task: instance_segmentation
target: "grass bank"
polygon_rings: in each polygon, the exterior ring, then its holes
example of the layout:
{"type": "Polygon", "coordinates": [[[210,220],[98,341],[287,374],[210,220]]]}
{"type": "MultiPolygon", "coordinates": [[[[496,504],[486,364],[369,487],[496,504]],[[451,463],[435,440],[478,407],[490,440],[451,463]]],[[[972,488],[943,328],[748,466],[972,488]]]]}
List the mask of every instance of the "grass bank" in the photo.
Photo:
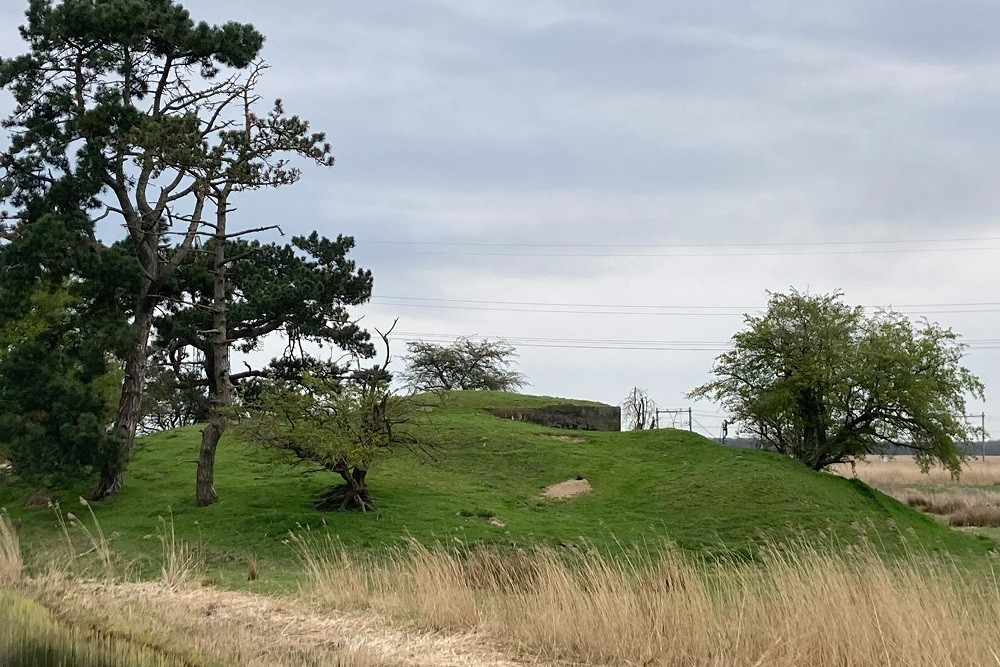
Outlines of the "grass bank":
{"type": "Polygon", "coordinates": [[[159,579],[164,556],[161,539],[166,520],[172,520],[172,539],[188,546],[206,582],[265,591],[294,591],[298,565],[289,532],[311,532],[332,535],[351,552],[384,551],[415,541],[424,545],[488,546],[507,551],[538,546],[571,547],[585,541],[605,554],[668,541],[692,556],[753,557],[763,543],[781,544],[806,540],[834,545],[871,545],[872,550],[902,555],[911,549],[982,561],[994,546],[993,541],[957,532],[858,481],[809,470],[801,463],[762,451],[726,449],[687,431],[612,432],[568,431],[499,418],[489,411],[496,408],[532,408],[563,400],[492,392],[457,392],[440,401],[430,396],[407,428],[420,445],[388,454],[369,474],[376,512],[361,514],[314,510],[312,499],[339,480],[335,475],[298,462],[283,453],[254,448],[226,438],[219,449],[216,473],[220,502],[199,509],[194,503],[194,467],[199,443],[199,428],[187,428],[142,438],[129,470],[125,490],[111,501],[80,508],[77,497],[89,489],[89,480],[76,488],[50,491],[60,507],[26,507],[26,501],[38,489],[21,484],[13,475],[0,479],[0,500],[20,527],[28,569],[38,572],[56,555],[65,560],[68,534],[76,555],[105,548],[94,546],[98,534],[89,510],[93,509],[104,531],[96,545],[105,545],[114,556],[109,565],[132,578],[159,579]],[[591,493],[563,499],[541,497],[547,486],[580,477],[589,481],[591,493]]]}

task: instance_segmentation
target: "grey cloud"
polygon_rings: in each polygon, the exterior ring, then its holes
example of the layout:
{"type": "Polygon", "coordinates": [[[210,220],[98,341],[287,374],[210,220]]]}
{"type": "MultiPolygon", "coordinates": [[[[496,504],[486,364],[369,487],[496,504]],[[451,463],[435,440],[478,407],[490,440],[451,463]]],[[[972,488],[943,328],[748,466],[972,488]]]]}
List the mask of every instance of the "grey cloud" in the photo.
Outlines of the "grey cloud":
{"type": "MultiPolygon", "coordinates": [[[[273,67],[263,78],[262,95],[284,98],[287,107],[329,134],[338,162],[332,170],[307,169],[302,184],[276,191],[249,193],[238,201],[240,225],[279,221],[288,233],[354,234],[362,242],[355,258],[375,273],[376,294],[517,301],[763,303],[765,289],[845,289],[849,302],[946,302],[993,299],[995,254],[762,257],[731,259],[546,258],[374,253],[376,240],[559,243],[704,243],[859,240],[997,235],[1000,200],[995,183],[1000,164],[996,119],[1000,113],[1000,4],[970,0],[805,3],[789,0],[607,3],[594,0],[389,0],[385,2],[188,0],[194,18],[252,21],[269,37],[263,54],[273,67]]],[[[379,306],[369,307],[370,323],[384,325],[398,313],[418,331],[564,337],[726,339],[740,322],[725,318],[597,318],[379,306]]],[[[523,350],[522,365],[540,391],[618,401],[635,381],[671,402],[703,380],[712,360],[698,355],[563,351],[523,350]]],[[[0,54],[23,51],[14,30],[23,12],[7,2],[0,11],[0,54]]],[[[949,316],[969,337],[992,337],[995,315],[949,316]]],[[[995,355],[983,349],[969,358],[981,372],[994,374],[995,355]]]]}

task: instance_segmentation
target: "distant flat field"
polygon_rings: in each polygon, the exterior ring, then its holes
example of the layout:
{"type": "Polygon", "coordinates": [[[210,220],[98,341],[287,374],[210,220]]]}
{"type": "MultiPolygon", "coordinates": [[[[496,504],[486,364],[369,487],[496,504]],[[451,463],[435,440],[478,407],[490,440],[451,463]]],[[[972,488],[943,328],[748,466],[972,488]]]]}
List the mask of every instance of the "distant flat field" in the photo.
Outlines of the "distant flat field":
{"type": "Polygon", "coordinates": [[[964,466],[959,480],[953,480],[949,471],[940,467],[933,467],[925,474],[911,456],[899,455],[885,460],[877,456],[871,456],[867,462],[857,463],[853,471],[850,465],[835,466],[833,470],[846,477],[858,477],[870,485],[880,488],[888,486],[933,485],[1000,486],[1000,456],[987,456],[984,462],[983,458],[970,459],[964,466]]]}

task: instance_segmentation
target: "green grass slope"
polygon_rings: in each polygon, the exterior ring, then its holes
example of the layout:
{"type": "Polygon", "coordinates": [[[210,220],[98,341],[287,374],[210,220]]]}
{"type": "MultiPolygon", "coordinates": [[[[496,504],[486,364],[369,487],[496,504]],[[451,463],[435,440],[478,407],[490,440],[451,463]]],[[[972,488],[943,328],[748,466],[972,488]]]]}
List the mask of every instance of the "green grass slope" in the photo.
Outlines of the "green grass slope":
{"type": "MultiPolygon", "coordinates": [[[[623,433],[568,431],[497,418],[488,408],[542,406],[563,400],[488,392],[463,392],[440,401],[431,398],[408,427],[428,454],[399,450],[380,461],[368,477],[378,510],[367,514],[316,511],[311,500],[339,478],[279,452],[261,450],[227,438],[220,447],[217,464],[218,503],[208,508],[195,508],[193,484],[200,428],[186,428],[143,438],[128,473],[126,488],[117,498],[94,506],[102,526],[115,548],[149,575],[157,575],[160,547],[156,534],[160,517],[173,516],[179,537],[199,544],[205,557],[224,579],[235,578],[247,554],[261,559],[264,576],[270,564],[287,563],[295,556],[286,539],[290,530],[328,531],[352,549],[380,548],[414,538],[427,543],[566,544],[584,539],[600,546],[658,544],[667,538],[685,549],[705,553],[752,553],[762,540],[826,540],[847,544],[868,540],[890,552],[914,548],[978,556],[993,548],[993,541],[954,531],[859,482],[812,471],[797,462],[775,454],[725,448],[689,432],[672,430],[623,433]],[[569,499],[549,500],[539,497],[545,486],[580,476],[589,480],[594,492],[569,499]],[[496,516],[504,526],[489,523],[496,516]]],[[[60,536],[52,508],[25,509],[25,499],[33,490],[10,478],[0,481],[0,502],[22,526],[22,544],[37,551],[58,543],[60,536]]],[[[55,494],[66,510],[88,517],[76,500],[84,486],[55,494]]]]}

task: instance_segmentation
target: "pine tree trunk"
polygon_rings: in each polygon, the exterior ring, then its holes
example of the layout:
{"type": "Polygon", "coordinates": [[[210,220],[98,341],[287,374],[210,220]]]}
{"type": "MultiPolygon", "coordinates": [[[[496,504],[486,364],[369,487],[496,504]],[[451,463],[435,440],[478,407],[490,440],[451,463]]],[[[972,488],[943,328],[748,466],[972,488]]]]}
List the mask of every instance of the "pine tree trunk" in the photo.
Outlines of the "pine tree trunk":
{"type": "Polygon", "coordinates": [[[214,468],[217,446],[224,429],[224,420],[217,415],[213,415],[210,419],[210,423],[203,429],[196,476],[196,502],[198,506],[206,506],[214,503],[217,499],[217,492],[214,486],[214,468]]]}
{"type": "Polygon", "coordinates": [[[203,430],[196,475],[196,501],[199,506],[207,506],[217,501],[217,493],[214,484],[214,470],[216,450],[226,426],[226,412],[231,402],[232,393],[230,378],[230,350],[228,338],[226,279],[226,220],[228,191],[219,195],[215,233],[213,271],[213,327],[209,385],[210,395],[209,425],[203,430]]]}
{"type": "Polygon", "coordinates": [[[143,301],[132,326],[133,345],[125,364],[123,385],[114,425],[121,433],[122,437],[121,449],[116,456],[102,464],[98,486],[91,494],[92,500],[102,500],[117,494],[122,488],[125,470],[134,448],[135,437],[140,415],[148,352],[148,342],[152,326],[153,312],[153,304],[143,301]]]}

